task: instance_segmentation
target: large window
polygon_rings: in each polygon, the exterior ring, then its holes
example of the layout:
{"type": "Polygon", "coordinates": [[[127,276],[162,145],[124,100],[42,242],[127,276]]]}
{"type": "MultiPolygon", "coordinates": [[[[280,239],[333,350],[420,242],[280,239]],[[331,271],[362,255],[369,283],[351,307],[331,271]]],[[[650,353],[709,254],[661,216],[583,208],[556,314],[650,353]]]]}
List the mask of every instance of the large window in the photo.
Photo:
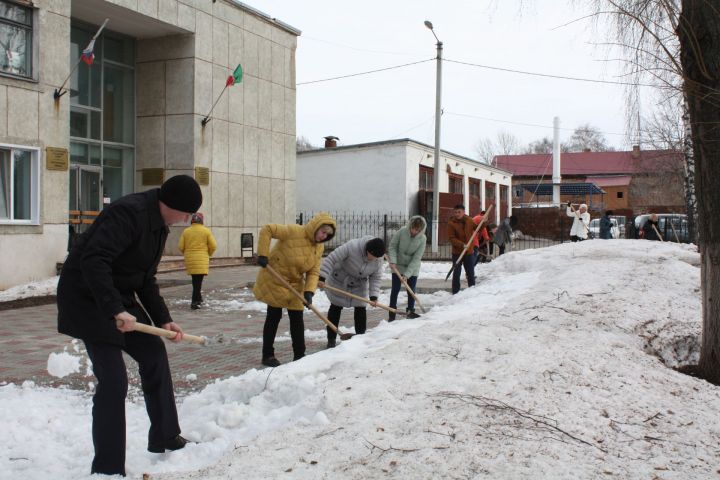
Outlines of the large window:
{"type": "Polygon", "coordinates": [[[0,72],[25,77],[32,77],[32,19],[33,13],[32,9],[10,3],[4,0],[0,0],[0,72]]]}
{"type": "Polygon", "coordinates": [[[0,223],[39,224],[39,151],[35,149],[5,145],[0,145],[0,223]]]}
{"type": "MultiPolygon", "coordinates": [[[[103,204],[114,200],[133,191],[134,187],[135,99],[134,40],[105,31],[95,42],[94,61],[90,66],[81,61],[71,79],[70,95],[71,99],[70,124],[71,147],[70,198],[70,210],[99,210],[103,204]]],[[[71,29],[71,59],[77,59],[98,28],[73,25],[71,29]]]]}
{"type": "Polygon", "coordinates": [[[480,198],[481,196],[481,183],[479,179],[475,179],[471,178],[469,180],[469,195],[472,197],[480,198]]]}

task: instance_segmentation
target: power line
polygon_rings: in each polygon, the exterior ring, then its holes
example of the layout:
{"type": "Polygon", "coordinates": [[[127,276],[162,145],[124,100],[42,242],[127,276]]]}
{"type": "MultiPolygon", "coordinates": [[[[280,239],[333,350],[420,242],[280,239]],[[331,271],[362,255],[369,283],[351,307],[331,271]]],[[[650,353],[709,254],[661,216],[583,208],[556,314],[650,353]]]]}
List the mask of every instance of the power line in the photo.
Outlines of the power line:
{"type": "Polygon", "coordinates": [[[625,82],[613,81],[566,76],[540,73],[492,66],[467,62],[459,61],[448,59],[443,59],[443,61],[469,66],[512,73],[535,76],[567,80],[606,84],[630,86],[634,86],[655,87],[655,85],[630,82],[625,82]]]}
{"type": "MultiPolygon", "coordinates": [[[[458,116],[462,117],[466,117],[495,122],[502,123],[524,126],[552,129],[555,127],[551,125],[545,125],[511,121],[499,119],[478,116],[469,114],[465,114],[446,111],[445,109],[444,114],[458,116]]],[[[627,134],[621,133],[605,132],[599,131],[596,133],[601,133],[605,135],[625,136],[627,134]]],[[[560,127],[560,130],[573,131],[578,130],[575,128],[566,128],[560,127]]]]}
{"type": "Polygon", "coordinates": [[[379,69],[351,74],[328,78],[304,82],[300,82],[296,84],[297,86],[317,83],[341,79],[364,75],[385,71],[401,68],[414,65],[428,62],[437,60],[434,58],[429,59],[388,67],[379,69]]]}

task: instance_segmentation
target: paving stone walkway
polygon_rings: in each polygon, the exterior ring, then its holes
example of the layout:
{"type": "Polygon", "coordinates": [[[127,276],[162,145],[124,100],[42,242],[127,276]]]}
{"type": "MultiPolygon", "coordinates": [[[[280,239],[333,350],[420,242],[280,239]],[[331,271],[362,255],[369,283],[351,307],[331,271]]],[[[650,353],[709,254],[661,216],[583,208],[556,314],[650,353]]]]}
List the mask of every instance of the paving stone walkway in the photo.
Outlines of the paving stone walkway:
{"type": "MultiPolygon", "coordinates": [[[[198,390],[215,380],[239,375],[253,368],[264,368],[261,364],[262,331],[265,315],[264,304],[255,301],[250,288],[257,272],[257,266],[244,265],[212,269],[203,286],[206,308],[191,311],[189,301],[191,290],[190,277],[181,271],[158,274],[158,281],[174,320],[181,325],[185,332],[210,337],[211,345],[201,346],[184,342],[180,344],[166,342],[177,395],[198,390]]],[[[57,310],[55,304],[0,311],[0,384],[31,381],[38,385],[90,390],[94,381],[83,343],[57,333],[56,322],[57,310]],[[49,355],[63,352],[78,358],[81,371],[59,378],[47,373],[49,355]]],[[[305,313],[307,355],[325,349],[326,340],[322,322],[311,313],[305,313]]],[[[291,361],[292,353],[287,316],[283,316],[275,344],[276,356],[282,362],[291,361]]],[[[422,293],[448,289],[450,284],[440,280],[420,279],[418,289],[422,293]]],[[[380,309],[368,309],[368,330],[387,318],[387,312],[380,309]]],[[[139,380],[135,362],[126,357],[126,362],[129,368],[131,388],[138,392],[139,380]]],[[[352,309],[342,309],[341,326],[353,326],[352,309]]],[[[385,281],[383,288],[389,290],[389,281],[385,281]]],[[[401,307],[405,298],[401,295],[401,307]]]]}

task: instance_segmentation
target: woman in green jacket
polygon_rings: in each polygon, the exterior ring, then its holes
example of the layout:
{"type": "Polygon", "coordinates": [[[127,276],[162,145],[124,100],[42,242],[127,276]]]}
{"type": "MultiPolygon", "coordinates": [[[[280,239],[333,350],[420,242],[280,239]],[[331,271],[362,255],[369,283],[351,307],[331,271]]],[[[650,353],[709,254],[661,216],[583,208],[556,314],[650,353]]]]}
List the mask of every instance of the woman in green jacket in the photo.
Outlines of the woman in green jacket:
{"type": "MultiPolygon", "coordinates": [[[[394,266],[400,274],[407,282],[411,289],[415,291],[417,280],[419,274],[421,261],[426,245],[426,220],[421,216],[417,215],[410,218],[408,225],[404,226],[392,237],[388,251],[390,264],[394,266]]],[[[398,295],[401,288],[401,282],[399,277],[393,272],[390,299],[390,307],[396,308],[398,295]]],[[[407,306],[408,318],[416,318],[420,316],[414,312],[415,299],[412,295],[408,295],[408,302],[407,306]]],[[[395,313],[389,312],[389,321],[394,321],[395,313]]]]}

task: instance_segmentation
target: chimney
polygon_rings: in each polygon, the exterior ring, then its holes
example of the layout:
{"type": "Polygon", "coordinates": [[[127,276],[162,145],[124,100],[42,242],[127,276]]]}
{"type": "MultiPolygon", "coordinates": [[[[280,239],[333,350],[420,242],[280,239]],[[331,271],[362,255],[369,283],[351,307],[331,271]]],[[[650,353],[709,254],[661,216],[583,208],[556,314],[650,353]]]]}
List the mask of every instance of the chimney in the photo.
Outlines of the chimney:
{"type": "Polygon", "coordinates": [[[337,140],[339,140],[339,138],[334,136],[327,136],[323,138],[325,138],[325,142],[324,147],[327,148],[333,148],[337,147],[337,140]]]}
{"type": "Polygon", "coordinates": [[[637,159],[640,157],[640,146],[638,145],[633,145],[631,155],[632,158],[637,159]]]}

